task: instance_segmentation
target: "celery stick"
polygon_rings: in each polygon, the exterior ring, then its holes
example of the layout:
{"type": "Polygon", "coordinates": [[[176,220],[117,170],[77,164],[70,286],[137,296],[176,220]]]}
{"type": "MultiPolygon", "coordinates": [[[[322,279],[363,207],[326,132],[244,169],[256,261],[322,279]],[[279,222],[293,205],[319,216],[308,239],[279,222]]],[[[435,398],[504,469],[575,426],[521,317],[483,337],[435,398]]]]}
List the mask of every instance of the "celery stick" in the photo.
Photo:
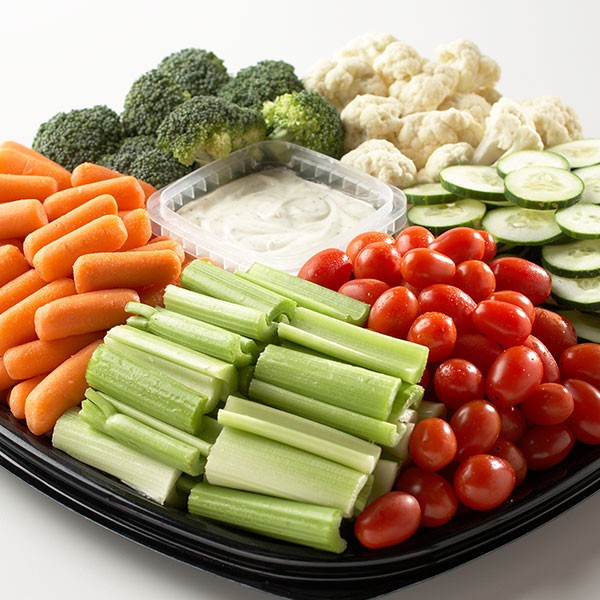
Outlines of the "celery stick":
{"type": "Polygon", "coordinates": [[[346,549],[346,541],[340,536],[341,512],[335,509],[215,486],[205,483],[199,483],[191,489],[188,502],[188,510],[192,514],[226,523],[262,535],[298,544],[339,554],[346,549]]]}
{"type": "Polygon", "coordinates": [[[396,445],[401,439],[396,425],[385,421],[376,419],[322,402],[285,389],[254,379],[250,382],[249,393],[250,398],[272,407],[298,415],[335,428],[374,443],[390,446],[396,445]]]}
{"type": "Polygon", "coordinates": [[[367,505],[369,504],[382,495],[391,491],[392,490],[400,470],[400,464],[396,461],[384,459],[380,459],[377,464],[373,473],[373,484],[367,501],[367,505]]]}
{"type": "Polygon", "coordinates": [[[446,419],[448,412],[447,408],[444,404],[440,402],[428,401],[422,401],[418,406],[417,410],[418,414],[418,420],[422,420],[427,418],[431,418],[438,417],[436,418],[446,419]]]}
{"type": "Polygon", "coordinates": [[[279,337],[349,363],[400,378],[409,383],[417,383],[421,378],[427,363],[428,349],[420,345],[363,328],[305,308],[299,307],[288,325],[281,322],[278,326],[279,337]]]}
{"type": "Polygon", "coordinates": [[[63,414],[58,420],[53,430],[52,439],[53,446],[85,464],[92,466],[121,480],[144,495],[163,505],[173,493],[181,472],[122,444],[90,426],[79,417],[78,410],[74,408],[63,414]]]}
{"type": "Polygon", "coordinates": [[[184,288],[236,304],[252,308],[265,314],[269,322],[283,314],[291,318],[297,304],[282,294],[278,294],[252,282],[243,279],[223,269],[202,261],[196,260],[189,264],[183,271],[181,275],[181,284],[184,288]]]}
{"type": "Polygon", "coordinates": [[[219,411],[218,422],[225,426],[229,426],[265,437],[314,454],[368,474],[373,471],[381,452],[380,447],[334,428],[267,406],[235,396],[229,396],[224,408],[219,411]]]}
{"type": "Polygon", "coordinates": [[[254,376],[254,366],[247,366],[239,369],[239,383],[238,390],[241,395],[247,396],[249,387],[251,381],[254,376]]]}
{"type": "Polygon", "coordinates": [[[260,355],[255,368],[255,378],[268,383],[371,417],[384,420],[388,418],[401,383],[400,379],[359,367],[273,345],[269,345],[260,355]]]}
{"type": "Polygon", "coordinates": [[[365,485],[359,494],[356,501],[354,508],[354,516],[357,516],[363,511],[367,504],[373,486],[374,478],[373,474],[370,474],[365,485]]]}
{"type": "Polygon", "coordinates": [[[398,417],[394,422],[401,424],[410,423],[417,423],[419,419],[418,411],[411,408],[407,408],[401,412],[398,417]]]}
{"type": "Polygon", "coordinates": [[[395,422],[400,419],[400,415],[410,408],[415,408],[419,406],[424,394],[424,388],[417,384],[409,384],[403,382],[395,399],[392,409],[388,418],[389,422],[395,422]]]}
{"type": "Polygon", "coordinates": [[[245,274],[245,278],[275,292],[292,299],[301,307],[307,308],[343,321],[359,325],[363,325],[367,319],[370,309],[369,305],[329,289],[260,263],[253,263],[245,274]]]}
{"type": "Polygon", "coordinates": [[[211,444],[211,446],[215,442],[223,427],[219,424],[217,420],[207,415],[203,416],[203,426],[201,434],[203,440],[211,444]]]}
{"type": "Polygon", "coordinates": [[[399,442],[393,446],[382,446],[382,456],[385,458],[389,458],[396,461],[403,462],[407,460],[409,456],[408,446],[411,434],[414,428],[415,424],[410,422],[406,423],[397,422],[397,427],[401,437],[399,442]]]}
{"type": "Polygon", "coordinates": [[[205,479],[208,483],[241,490],[265,494],[339,509],[345,517],[351,516],[356,499],[367,479],[367,475],[302,450],[266,438],[229,427],[224,427],[212,448],[205,467],[205,479]]]}
{"type": "Polygon", "coordinates": [[[269,320],[266,314],[252,307],[240,305],[169,284],[165,290],[164,299],[165,307],[169,310],[194,319],[208,323],[249,338],[269,342],[273,341],[276,337],[276,324],[269,320]]]}
{"type": "Polygon", "coordinates": [[[95,351],[88,364],[86,375],[88,385],[134,407],[185,431],[194,434],[200,431],[207,400],[205,396],[180,383],[172,378],[156,371],[142,363],[131,360],[102,343],[95,351]]]}

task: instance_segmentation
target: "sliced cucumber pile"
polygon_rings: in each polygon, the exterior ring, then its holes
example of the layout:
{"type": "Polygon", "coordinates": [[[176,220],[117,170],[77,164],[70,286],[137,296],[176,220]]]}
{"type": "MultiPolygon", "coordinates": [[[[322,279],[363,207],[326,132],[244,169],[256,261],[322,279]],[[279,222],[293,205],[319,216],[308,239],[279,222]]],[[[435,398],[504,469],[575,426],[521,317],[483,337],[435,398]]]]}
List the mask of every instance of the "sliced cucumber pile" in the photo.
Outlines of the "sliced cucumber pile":
{"type": "Polygon", "coordinates": [[[547,150],[558,154],[564,157],[569,163],[571,169],[575,169],[600,164],[600,138],[593,138],[589,139],[582,139],[568,142],[554,146],[547,150]]]}
{"type": "Polygon", "coordinates": [[[497,171],[500,176],[504,177],[513,171],[528,166],[548,166],[570,170],[569,162],[562,156],[553,152],[536,150],[523,150],[511,153],[502,157],[497,161],[496,166],[497,171]]]}
{"type": "Polygon", "coordinates": [[[592,166],[580,168],[573,171],[584,183],[584,191],[580,202],[600,204],[600,165],[594,165],[592,166]]]}
{"type": "Polygon", "coordinates": [[[555,216],[557,224],[564,233],[570,237],[577,239],[591,239],[600,238],[600,204],[581,203],[556,211],[555,216]]]}
{"type": "Polygon", "coordinates": [[[578,278],[570,278],[557,275],[551,273],[552,285],[552,295],[559,304],[569,307],[578,308],[582,310],[595,312],[600,310],[600,277],[578,278]]]}
{"type": "Polygon", "coordinates": [[[477,165],[456,165],[447,167],[440,172],[440,182],[443,188],[456,195],[461,197],[472,198],[482,200],[502,201],[506,200],[504,193],[504,182],[494,167],[477,165]]]}
{"type": "Polygon", "coordinates": [[[562,244],[544,246],[541,251],[541,257],[543,266],[550,272],[557,275],[565,277],[576,278],[595,277],[600,276],[600,240],[595,239],[593,240],[582,240],[574,242],[562,244]]]}
{"type": "Polygon", "coordinates": [[[408,202],[414,205],[428,205],[452,202],[458,198],[446,189],[439,183],[425,183],[409,187],[402,190],[406,196],[408,202]]]}
{"type": "Polygon", "coordinates": [[[426,206],[414,206],[408,210],[407,217],[410,224],[423,226],[430,230],[436,235],[454,227],[463,226],[480,227],[482,219],[486,212],[486,207],[482,202],[472,199],[463,199],[448,203],[444,203],[426,206]]]}

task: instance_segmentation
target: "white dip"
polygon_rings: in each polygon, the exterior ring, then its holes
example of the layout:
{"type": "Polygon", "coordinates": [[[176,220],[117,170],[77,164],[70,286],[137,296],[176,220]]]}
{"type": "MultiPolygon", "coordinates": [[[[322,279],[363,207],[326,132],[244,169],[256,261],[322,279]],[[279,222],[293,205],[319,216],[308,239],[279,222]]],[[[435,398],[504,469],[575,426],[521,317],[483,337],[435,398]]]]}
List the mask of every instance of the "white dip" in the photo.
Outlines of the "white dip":
{"type": "Polygon", "coordinates": [[[242,177],[184,205],[177,213],[192,223],[222,239],[258,253],[268,253],[272,255],[286,255],[303,251],[344,231],[375,211],[374,207],[369,203],[319,183],[311,182],[300,177],[293,171],[284,167],[270,169],[242,177]]]}

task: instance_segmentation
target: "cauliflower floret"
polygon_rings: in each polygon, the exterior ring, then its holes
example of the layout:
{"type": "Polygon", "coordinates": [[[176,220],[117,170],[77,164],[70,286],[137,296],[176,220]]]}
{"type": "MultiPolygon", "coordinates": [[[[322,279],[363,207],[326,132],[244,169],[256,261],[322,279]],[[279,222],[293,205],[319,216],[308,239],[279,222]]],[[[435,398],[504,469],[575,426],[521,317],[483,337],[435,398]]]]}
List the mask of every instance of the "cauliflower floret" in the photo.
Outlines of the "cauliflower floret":
{"type": "Polygon", "coordinates": [[[382,53],[374,60],[373,65],[376,72],[385,84],[389,86],[397,82],[408,82],[415,76],[422,72],[427,61],[422,57],[418,53],[412,46],[402,42],[397,41],[386,46],[382,53]]]}
{"type": "Polygon", "coordinates": [[[536,130],[534,122],[529,118],[517,103],[507,98],[502,98],[492,106],[490,114],[486,120],[484,137],[475,149],[473,160],[475,164],[491,165],[504,154],[520,150],[543,150],[543,142],[536,130]]]}
{"type": "Polygon", "coordinates": [[[464,39],[459,39],[437,48],[436,54],[440,62],[456,68],[459,72],[459,79],[457,84],[456,91],[466,93],[475,92],[481,89],[494,87],[500,77],[500,66],[491,58],[482,54],[480,49],[474,42],[464,39]]]}
{"type": "Polygon", "coordinates": [[[336,54],[336,58],[359,58],[373,64],[376,59],[383,53],[387,46],[398,41],[396,37],[389,33],[376,32],[372,32],[357,37],[351,40],[336,54]]]}
{"type": "Polygon", "coordinates": [[[357,96],[341,111],[341,118],[345,132],[345,147],[346,151],[352,150],[367,140],[378,138],[393,141],[400,126],[400,120],[404,113],[404,109],[400,101],[394,98],[382,96],[376,96],[367,94],[357,96]]]}
{"type": "Polygon", "coordinates": [[[458,72],[452,67],[431,62],[427,62],[421,72],[408,81],[397,81],[389,86],[389,95],[399,99],[405,108],[405,113],[409,114],[434,110],[454,91],[458,80],[458,72]]]}
{"type": "Polygon", "coordinates": [[[484,88],[476,91],[477,94],[483,98],[491,105],[495,104],[497,102],[502,98],[502,94],[495,88],[484,88]]]}
{"type": "Polygon", "coordinates": [[[359,58],[341,58],[337,60],[326,60],[317,64],[304,76],[303,81],[307,89],[315,91],[321,94],[340,110],[350,102],[356,96],[362,94],[370,94],[382,96],[387,96],[387,87],[380,78],[369,63],[359,58]]]}
{"type": "Polygon", "coordinates": [[[429,183],[439,181],[439,174],[445,168],[453,165],[470,164],[472,161],[474,148],[466,142],[460,142],[453,144],[445,144],[434,150],[428,159],[424,168],[419,171],[416,178],[417,183],[429,183]]]}
{"type": "Polygon", "coordinates": [[[372,139],[364,142],[356,148],[342,157],[340,162],[366,172],[370,175],[397,187],[408,187],[414,184],[417,171],[414,162],[403,154],[389,141],[382,139],[372,139]]]}
{"type": "Polygon", "coordinates": [[[432,111],[412,114],[404,117],[400,120],[400,128],[395,143],[401,152],[413,160],[417,169],[422,169],[434,150],[445,144],[454,144],[460,142],[466,142],[474,147],[478,145],[483,135],[483,128],[475,119],[470,112],[452,108],[442,111],[432,111]]]}
{"type": "Polygon", "coordinates": [[[521,101],[521,107],[527,116],[533,121],[545,147],[551,147],[555,145],[582,138],[582,127],[574,110],[563,102],[560,98],[552,96],[544,96],[521,101]]]}
{"type": "Polygon", "coordinates": [[[455,108],[459,110],[467,110],[474,116],[477,121],[484,125],[485,121],[491,110],[491,105],[480,95],[472,93],[455,93],[445,99],[438,107],[439,110],[445,110],[451,108],[455,108]]]}

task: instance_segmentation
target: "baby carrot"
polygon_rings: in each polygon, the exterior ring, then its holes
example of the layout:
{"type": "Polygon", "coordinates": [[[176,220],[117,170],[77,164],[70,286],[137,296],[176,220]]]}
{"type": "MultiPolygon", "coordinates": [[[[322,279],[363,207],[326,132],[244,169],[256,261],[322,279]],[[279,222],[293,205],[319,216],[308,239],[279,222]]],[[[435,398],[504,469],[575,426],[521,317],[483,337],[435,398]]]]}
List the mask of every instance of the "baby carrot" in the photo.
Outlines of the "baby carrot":
{"type": "Polygon", "coordinates": [[[26,298],[0,314],[0,357],[10,348],[31,341],[36,338],[34,317],[37,309],[54,300],[71,295],[76,294],[75,285],[71,279],[63,278],[46,285],[26,298]]]}
{"type": "Polygon", "coordinates": [[[129,250],[147,244],[151,237],[152,233],[152,225],[150,217],[148,213],[145,209],[136,209],[131,211],[121,211],[119,214],[123,221],[127,230],[128,236],[125,244],[121,247],[120,251],[129,250]]]}
{"type": "Polygon", "coordinates": [[[40,340],[52,340],[80,334],[109,329],[116,325],[123,324],[130,315],[125,311],[125,307],[128,302],[139,302],[139,295],[133,289],[112,289],[106,290],[94,291],[58,299],[38,309],[35,314],[35,330],[40,340]]]}
{"type": "Polygon", "coordinates": [[[4,312],[19,302],[23,300],[47,284],[39,275],[35,269],[30,269],[4,285],[0,289],[0,313],[4,312]]]}
{"type": "Polygon", "coordinates": [[[35,156],[14,148],[0,148],[0,173],[22,175],[34,175],[51,177],[56,180],[59,190],[67,188],[71,186],[71,173],[58,164],[48,159],[42,160],[35,156]]]}
{"type": "Polygon", "coordinates": [[[36,386],[46,377],[47,373],[45,373],[17,383],[10,391],[7,398],[7,402],[13,416],[18,419],[25,419],[25,407],[26,399],[36,386]]]}
{"type": "Polygon", "coordinates": [[[41,435],[50,431],[54,426],[59,417],[68,409],[78,404],[84,399],[84,395],[87,385],[85,376],[88,363],[94,351],[103,341],[98,340],[81,349],[46,376],[31,392],[27,397],[25,404],[25,415],[27,427],[35,435],[41,435]]]}
{"type": "Polygon", "coordinates": [[[165,284],[159,284],[157,285],[150,285],[139,289],[138,292],[141,303],[154,307],[164,307],[164,302],[165,284]]]}
{"type": "Polygon", "coordinates": [[[148,244],[131,249],[130,252],[149,252],[167,250],[174,251],[182,264],[185,259],[185,253],[183,247],[180,242],[169,238],[170,239],[162,239],[159,241],[150,241],[148,244]]]}
{"type": "Polygon", "coordinates": [[[12,245],[19,249],[20,252],[23,252],[23,241],[19,239],[15,238],[11,238],[7,239],[1,239],[0,242],[0,247],[6,245],[12,245]]]}
{"type": "Polygon", "coordinates": [[[31,233],[24,239],[24,253],[29,263],[33,265],[33,259],[36,253],[43,247],[65,235],[102,216],[117,214],[117,205],[115,200],[112,196],[104,194],[90,200],[62,216],[31,233]]]}
{"type": "Polygon", "coordinates": [[[27,379],[51,371],[68,358],[85,346],[98,339],[102,339],[105,334],[104,330],[47,341],[39,339],[7,349],[3,357],[6,370],[10,377],[17,380],[27,379]]]}
{"type": "Polygon", "coordinates": [[[48,223],[47,215],[42,204],[39,200],[29,199],[24,199],[0,204],[0,238],[8,238],[12,237],[23,238],[48,223]]]}
{"type": "Polygon", "coordinates": [[[1,203],[24,199],[36,199],[41,201],[58,191],[58,185],[55,179],[44,176],[5,174],[0,174],[0,201],[1,203]]]}
{"type": "Polygon", "coordinates": [[[85,254],[97,252],[111,252],[120,248],[127,239],[127,231],[121,219],[115,215],[106,215],[96,219],[63,236],[43,247],[35,255],[32,261],[40,276],[46,281],[52,281],[59,278],[72,275],[73,265],[77,258],[85,254]]]}
{"type": "Polygon", "coordinates": [[[7,283],[26,272],[30,268],[24,256],[16,246],[9,244],[6,245],[0,246],[0,286],[4,286],[7,283]]]}
{"type": "Polygon", "coordinates": [[[5,391],[12,387],[17,381],[10,377],[4,363],[3,357],[0,357],[0,391],[5,391]]]}
{"type": "Polygon", "coordinates": [[[84,255],[78,258],[73,267],[73,275],[77,292],[81,293],[104,289],[125,288],[137,289],[145,286],[157,284],[166,284],[177,280],[181,272],[181,263],[173,250],[159,250],[147,253],[137,252],[104,252],[84,255]]]}
{"type": "Polygon", "coordinates": [[[30,147],[19,143],[14,141],[4,141],[0,143],[0,149],[11,149],[16,150],[20,152],[38,160],[44,162],[54,165],[59,164],[54,161],[43,154],[34,150],[30,147]]]}
{"type": "MultiPolygon", "coordinates": [[[[110,179],[122,176],[122,173],[94,163],[86,162],[79,165],[74,169],[71,175],[71,184],[73,187],[110,179]]],[[[150,184],[138,179],[138,181],[144,192],[146,199],[158,190],[150,184]]]]}
{"type": "Polygon", "coordinates": [[[121,176],[114,178],[78,186],[60,191],[48,196],[43,203],[50,221],[54,220],[95,197],[104,194],[109,194],[114,197],[120,210],[131,210],[145,207],[145,195],[139,183],[134,177],[126,176],[121,176]]]}

